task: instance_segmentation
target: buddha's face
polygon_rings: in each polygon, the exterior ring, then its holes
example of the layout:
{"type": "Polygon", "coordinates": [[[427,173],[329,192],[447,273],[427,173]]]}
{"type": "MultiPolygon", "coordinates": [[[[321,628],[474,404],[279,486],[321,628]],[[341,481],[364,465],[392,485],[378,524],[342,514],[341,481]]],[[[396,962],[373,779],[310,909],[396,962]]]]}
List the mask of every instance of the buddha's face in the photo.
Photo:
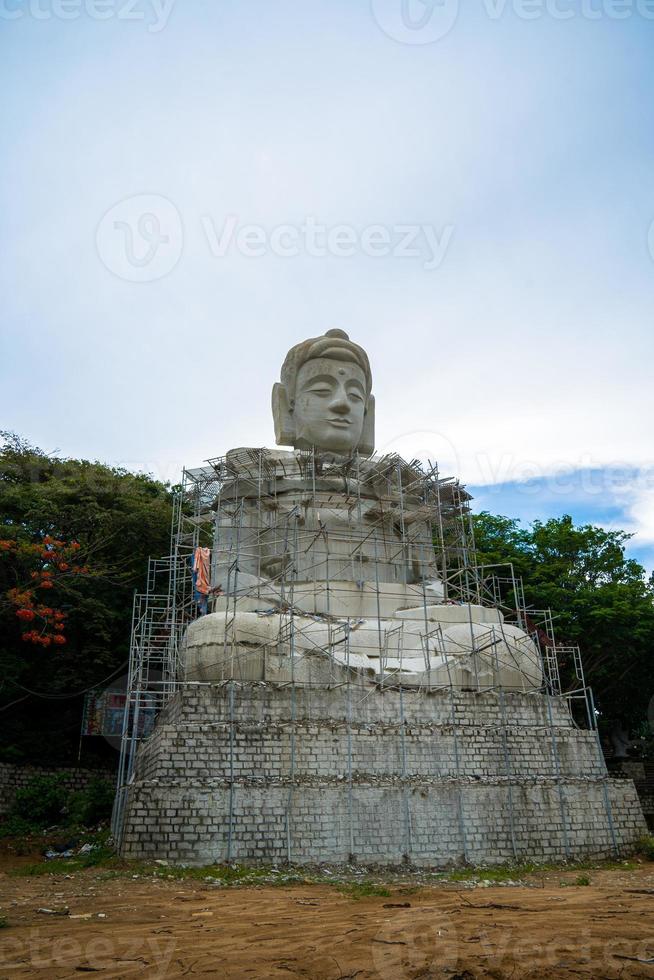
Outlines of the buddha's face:
{"type": "Polygon", "coordinates": [[[354,451],[361,441],[366,405],[366,388],[364,372],[357,363],[324,357],[312,359],[303,364],[297,374],[295,398],[292,410],[296,433],[296,446],[303,448],[315,447],[326,450],[344,454],[354,451]]]}

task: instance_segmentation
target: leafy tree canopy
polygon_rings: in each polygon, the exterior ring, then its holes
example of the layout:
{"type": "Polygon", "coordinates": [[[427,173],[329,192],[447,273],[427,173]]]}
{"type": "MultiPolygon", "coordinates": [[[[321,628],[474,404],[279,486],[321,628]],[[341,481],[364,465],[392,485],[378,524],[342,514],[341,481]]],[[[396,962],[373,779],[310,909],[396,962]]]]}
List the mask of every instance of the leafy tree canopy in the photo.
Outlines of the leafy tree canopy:
{"type": "Polygon", "coordinates": [[[150,477],[97,463],[49,455],[11,433],[2,433],[0,456],[0,758],[42,762],[73,762],[76,757],[83,691],[127,670],[133,589],[143,589],[148,556],[168,553],[171,516],[171,495],[168,487],[150,477]],[[66,643],[54,638],[63,634],[66,643]]]}
{"type": "MultiPolygon", "coordinates": [[[[593,689],[597,705],[605,721],[618,720],[635,731],[646,733],[649,701],[654,692],[654,591],[641,564],[625,556],[625,546],[632,535],[618,530],[608,530],[592,525],[575,525],[570,516],[535,522],[526,529],[518,521],[484,512],[474,517],[478,562],[486,564],[513,562],[515,574],[523,578],[526,604],[535,609],[552,608],[558,643],[580,645],[587,681],[593,689]]],[[[516,599],[509,595],[506,600],[512,604],[516,599]]]]}

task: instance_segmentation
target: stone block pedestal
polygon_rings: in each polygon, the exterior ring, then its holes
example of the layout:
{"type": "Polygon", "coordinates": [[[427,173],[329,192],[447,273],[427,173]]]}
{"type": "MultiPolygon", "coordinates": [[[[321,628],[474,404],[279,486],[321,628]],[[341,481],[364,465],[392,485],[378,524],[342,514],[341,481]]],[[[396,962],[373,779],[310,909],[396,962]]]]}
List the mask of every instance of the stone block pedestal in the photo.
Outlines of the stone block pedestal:
{"type": "Polygon", "coordinates": [[[457,863],[490,864],[516,860],[557,861],[625,853],[647,830],[632,780],[609,778],[595,733],[575,727],[565,700],[540,694],[382,689],[358,682],[330,687],[309,687],[228,681],[217,685],[185,685],[168,704],[150,738],[141,746],[126,803],[122,849],[124,857],[199,865],[229,861],[241,863],[342,863],[353,859],[363,864],[438,867],[457,863]]]}

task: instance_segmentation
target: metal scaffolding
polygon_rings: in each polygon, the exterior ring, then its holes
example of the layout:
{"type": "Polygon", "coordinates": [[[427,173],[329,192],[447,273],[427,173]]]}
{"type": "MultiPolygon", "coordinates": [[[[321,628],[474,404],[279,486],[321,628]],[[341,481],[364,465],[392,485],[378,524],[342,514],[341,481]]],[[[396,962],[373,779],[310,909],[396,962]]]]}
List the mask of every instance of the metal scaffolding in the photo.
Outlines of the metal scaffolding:
{"type": "MultiPolygon", "coordinates": [[[[231,775],[228,856],[231,860],[233,831],[234,685],[249,680],[248,667],[256,653],[266,659],[274,649],[288,667],[284,682],[291,687],[292,726],[295,722],[295,686],[345,685],[347,694],[347,775],[350,843],[353,838],[352,722],[357,704],[369,696],[352,680],[356,671],[366,670],[371,690],[399,692],[399,750],[404,781],[405,858],[410,860],[412,835],[410,804],[406,790],[405,701],[436,689],[449,690],[455,774],[461,773],[452,654],[444,640],[442,626],[428,619],[435,581],[442,590],[441,603],[468,607],[474,679],[468,687],[474,693],[497,692],[500,698],[501,732],[513,855],[517,857],[513,820],[513,772],[508,743],[509,722],[501,676],[517,648],[509,628],[514,625],[531,637],[540,661],[539,681],[524,687],[524,693],[546,696],[552,749],[552,775],[558,787],[564,837],[567,843],[565,806],[552,704],[555,698],[583,704],[588,728],[597,731],[592,695],[586,684],[578,648],[559,645],[555,640],[551,612],[527,608],[522,583],[511,565],[485,566],[477,563],[469,494],[459,481],[441,476],[436,465],[403,460],[398,456],[334,458],[307,451],[283,453],[262,449],[242,449],[208,461],[204,467],[185,471],[174,501],[170,555],[149,562],[146,592],[134,596],[129,674],[113,823],[115,837],[120,838],[125,802],[145,728],[138,720],[144,711],[161,713],[178,689],[186,684],[183,655],[186,630],[200,615],[191,570],[197,547],[212,548],[210,610],[224,617],[223,659],[228,661],[231,775]],[[408,657],[402,620],[384,630],[384,603],[395,593],[406,597],[408,589],[424,610],[419,656],[408,657]],[[344,595],[353,589],[371,597],[370,627],[366,638],[367,659],[352,650],[353,636],[359,643],[366,628],[362,620],[337,614],[344,595]],[[259,618],[278,623],[273,645],[257,636],[248,638],[239,624],[239,613],[255,607],[259,618]],[[474,630],[472,607],[499,610],[496,621],[480,632],[474,630]],[[559,666],[564,658],[573,665],[574,683],[563,692],[559,666]],[[434,682],[432,665],[436,659],[446,665],[446,679],[434,682]],[[492,680],[479,668],[490,661],[496,664],[492,680]],[[306,611],[306,593],[320,606],[306,611]],[[337,507],[341,524],[332,517],[337,507]]],[[[292,729],[289,757],[289,788],[286,809],[287,859],[293,861],[293,786],[295,770],[295,735],[292,729]]],[[[460,789],[458,811],[463,858],[468,858],[466,818],[460,789]]],[[[615,842],[608,793],[605,786],[607,818],[615,842]]],[[[597,738],[600,771],[606,771],[597,738]]],[[[195,676],[193,683],[211,683],[195,676]]]]}

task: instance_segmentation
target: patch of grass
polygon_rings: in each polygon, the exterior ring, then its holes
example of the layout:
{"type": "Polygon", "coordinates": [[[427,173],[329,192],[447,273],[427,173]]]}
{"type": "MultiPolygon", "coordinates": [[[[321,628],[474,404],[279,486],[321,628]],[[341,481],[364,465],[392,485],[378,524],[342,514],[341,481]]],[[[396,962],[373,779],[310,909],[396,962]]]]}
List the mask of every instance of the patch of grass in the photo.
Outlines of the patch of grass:
{"type": "Polygon", "coordinates": [[[654,835],[649,835],[640,839],[637,844],[637,853],[650,861],[654,861],[654,835]]]}
{"type": "Polygon", "coordinates": [[[348,896],[354,900],[358,900],[368,897],[390,897],[391,893],[388,888],[378,884],[364,881],[350,884],[338,883],[337,887],[339,891],[348,896]]]}
{"type": "Polygon", "coordinates": [[[186,867],[121,860],[108,844],[98,843],[89,853],[68,858],[59,858],[21,866],[8,872],[13,877],[33,877],[76,873],[92,867],[102,871],[103,879],[143,877],[167,880],[191,880],[224,887],[271,887],[310,883],[306,876],[291,869],[280,869],[269,867],[250,867],[234,865],[212,865],[200,867],[186,867]]]}
{"type": "Polygon", "coordinates": [[[585,875],[579,875],[576,879],[572,880],[567,880],[561,879],[559,882],[559,886],[562,888],[583,886],[587,886],[591,884],[591,881],[589,877],[585,875]]]}
{"type": "MultiPolygon", "coordinates": [[[[390,871],[368,869],[368,874],[378,874],[382,880],[353,879],[352,868],[332,868],[328,874],[323,867],[302,867],[244,866],[232,864],[219,864],[200,867],[184,867],[146,862],[125,861],[114,852],[108,831],[83,834],[76,846],[90,842],[94,848],[86,854],[76,854],[72,857],[41,861],[13,869],[8,874],[19,877],[73,874],[92,868],[104,879],[140,877],[174,881],[190,880],[216,888],[263,887],[271,888],[313,884],[334,887],[355,900],[367,897],[390,897],[391,889],[407,895],[440,882],[486,881],[496,883],[521,880],[526,876],[561,871],[579,874],[577,884],[590,883],[581,881],[587,871],[614,869],[626,871],[638,866],[630,861],[586,861],[551,864],[528,862],[486,867],[467,867],[430,874],[429,880],[411,881],[411,873],[402,882],[390,871]]],[[[39,847],[47,846],[47,838],[40,835],[39,847]]],[[[575,884],[572,880],[560,881],[561,887],[575,884]]]]}
{"type": "MultiPolygon", "coordinates": [[[[282,886],[290,884],[306,884],[308,879],[291,869],[280,869],[269,867],[257,867],[233,865],[213,865],[194,868],[163,865],[142,865],[140,874],[177,880],[190,879],[228,887],[249,886],[282,886]]],[[[126,869],[130,873],[138,872],[131,863],[126,869]]]]}
{"type": "Polygon", "coordinates": [[[5,928],[9,926],[8,920],[4,917],[0,916],[0,929],[5,928]]]}
{"type": "Polygon", "coordinates": [[[633,862],[611,859],[600,860],[586,859],[573,862],[566,866],[572,870],[633,870],[638,866],[633,862]]]}
{"type": "Polygon", "coordinates": [[[33,777],[27,785],[18,791],[7,815],[0,823],[0,839],[24,838],[43,832],[56,825],[67,834],[84,832],[84,828],[92,828],[110,817],[114,795],[113,785],[103,776],[97,776],[82,790],[74,792],[66,788],[61,774],[54,773],[33,777]]]}
{"type": "Polygon", "coordinates": [[[551,870],[555,866],[528,862],[521,864],[510,864],[487,867],[475,867],[463,868],[452,871],[447,874],[447,879],[453,881],[465,881],[482,879],[497,882],[520,879],[526,875],[551,870]]]}
{"type": "Polygon", "coordinates": [[[51,873],[54,870],[52,865],[47,865],[43,862],[38,864],[22,865],[19,867],[8,870],[7,873],[9,877],[27,877],[38,876],[51,873]]]}
{"type": "MultiPolygon", "coordinates": [[[[91,844],[93,849],[83,854],[76,854],[72,857],[44,860],[12,869],[7,873],[14,877],[27,877],[73,873],[89,868],[102,867],[120,867],[123,863],[117,856],[109,841],[110,837],[109,831],[102,831],[94,834],[85,833],[75,846],[76,850],[84,844],[91,844]]],[[[37,838],[31,837],[31,851],[38,840],[39,848],[49,847],[52,842],[47,837],[41,836],[37,838]]]]}
{"type": "Polygon", "coordinates": [[[34,826],[27,820],[20,816],[12,814],[4,819],[0,824],[0,839],[25,838],[34,832],[34,826]]]}
{"type": "Polygon", "coordinates": [[[424,884],[420,885],[406,885],[402,884],[397,887],[397,892],[403,896],[409,896],[417,894],[424,889],[424,884]]]}
{"type": "Polygon", "coordinates": [[[33,777],[24,788],[19,789],[16,794],[10,810],[10,820],[16,818],[29,824],[32,829],[38,829],[57,823],[61,815],[69,793],[65,788],[62,775],[57,773],[33,777]]]}
{"type": "Polygon", "coordinates": [[[82,790],[71,793],[68,798],[66,805],[68,820],[73,826],[93,826],[102,821],[110,819],[115,792],[113,784],[102,777],[96,777],[82,790]]]}
{"type": "Polygon", "coordinates": [[[448,872],[445,879],[453,881],[485,880],[495,882],[500,882],[508,880],[518,880],[528,875],[567,870],[574,871],[618,870],[626,871],[633,870],[638,866],[632,861],[622,860],[596,860],[589,859],[566,863],[543,863],[529,862],[487,867],[465,867],[448,872]]]}
{"type": "Polygon", "coordinates": [[[119,859],[112,848],[107,846],[97,846],[89,854],[80,855],[79,859],[83,868],[91,867],[108,866],[119,863],[119,859]]]}

